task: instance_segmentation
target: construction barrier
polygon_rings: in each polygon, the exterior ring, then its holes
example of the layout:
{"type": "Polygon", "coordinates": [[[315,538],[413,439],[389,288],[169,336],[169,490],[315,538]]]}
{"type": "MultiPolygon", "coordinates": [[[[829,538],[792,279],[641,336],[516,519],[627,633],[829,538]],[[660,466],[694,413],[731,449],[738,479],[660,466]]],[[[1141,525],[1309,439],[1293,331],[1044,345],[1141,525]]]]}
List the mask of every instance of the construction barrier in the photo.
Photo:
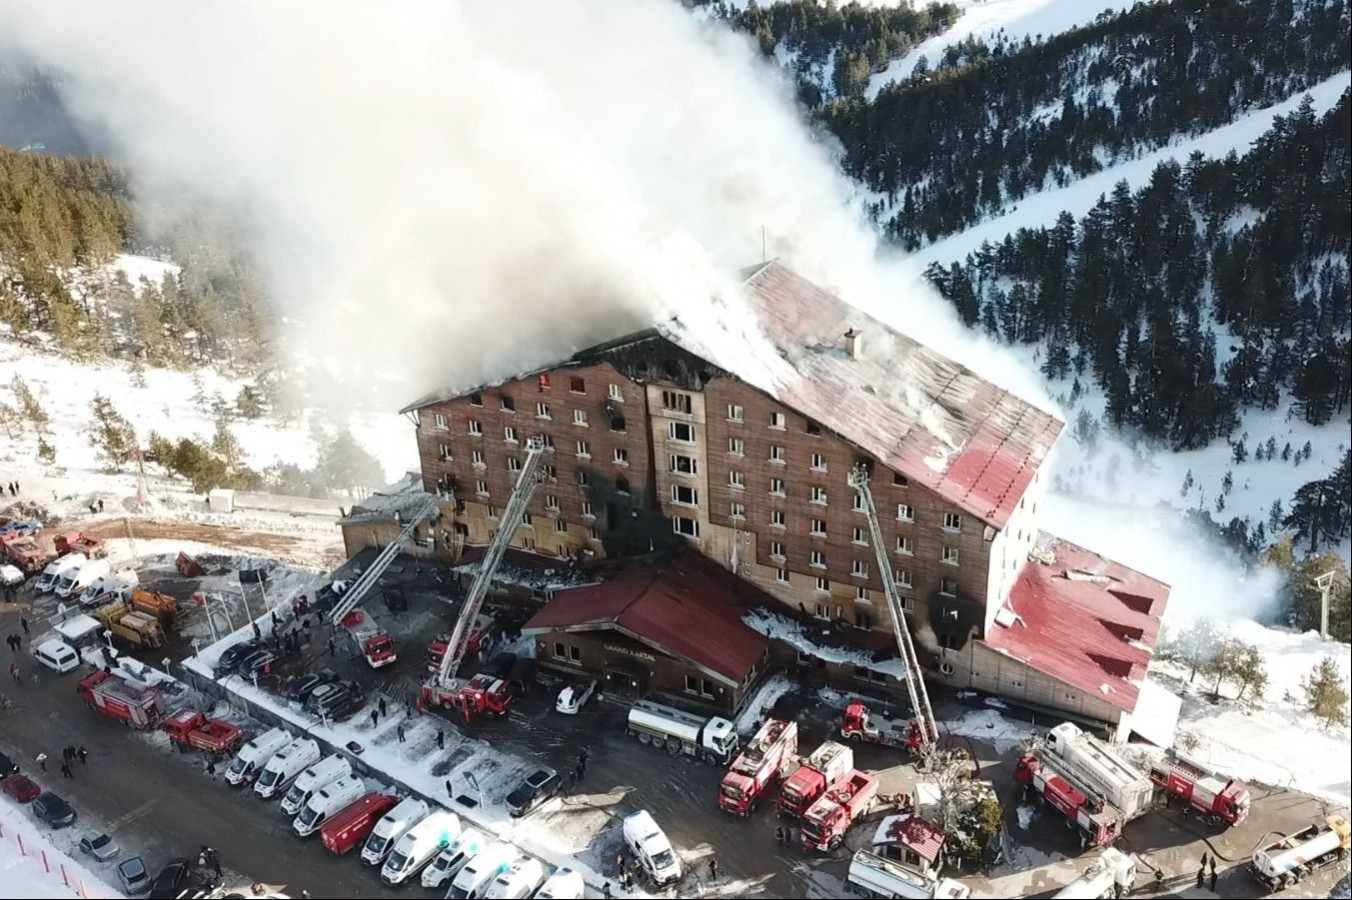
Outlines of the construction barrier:
{"type": "Polygon", "coordinates": [[[72,892],[72,896],[92,900],[105,896],[93,891],[87,883],[70,871],[64,861],[64,857],[55,853],[49,856],[47,850],[34,847],[34,841],[26,841],[22,832],[12,828],[7,829],[4,822],[0,822],[0,855],[17,850],[17,856],[32,860],[34,867],[41,867],[41,872],[44,876],[53,880],[60,880],[64,886],[72,892]]]}

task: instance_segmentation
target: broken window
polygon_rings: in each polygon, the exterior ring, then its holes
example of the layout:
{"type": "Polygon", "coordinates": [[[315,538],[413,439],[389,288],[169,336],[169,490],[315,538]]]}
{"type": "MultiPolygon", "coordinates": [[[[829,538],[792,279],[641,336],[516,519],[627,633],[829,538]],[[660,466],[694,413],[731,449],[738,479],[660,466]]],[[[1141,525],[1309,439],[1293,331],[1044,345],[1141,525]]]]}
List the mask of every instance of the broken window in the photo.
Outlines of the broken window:
{"type": "Polygon", "coordinates": [[[691,506],[697,505],[697,490],[693,487],[687,485],[677,484],[672,484],[671,489],[672,501],[677,504],[691,506]]]}
{"type": "Polygon", "coordinates": [[[471,406],[479,407],[483,406],[482,394],[478,392],[474,392],[469,395],[469,402],[471,406]]]}
{"type": "Polygon", "coordinates": [[[439,455],[442,460],[448,460],[452,458],[451,448],[449,444],[443,442],[439,444],[439,455]]]}
{"type": "Polygon", "coordinates": [[[806,433],[815,436],[819,436],[822,432],[821,425],[809,419],[806,423],[806,433]]]}
{"type": "Polygon", "coordinates": [[[956,597],[958,592],[958,586],[956,580],[952,579],[942,579],[940,583],[940,594],[952,597],[956,597]]]}
{"type": "Polygon", "coordinates": [[[538,385],[541,390],[547,389],[551,387],[551,380],[549,374],[540,374],[538,377],[538,385]]]}
{"type": "Polygon", "coordinates": [[[855,626],[862,629],[871,629],[874,625],[874,617],[869,613],[864,611],[855,610],[855,626]]]}
{"type": "Polygon", "coordinates": [[[610,418],[610,430],[616,432],[626,432],[626,424],[624,416],[612,415],[610,418]]]}
{"type": "Polygon", "coordinates": [[[908,486],[908,481],[907,477],[899,473],[893,473],[893,485],[896,486],[904,487],[908,486]]]}
{"type": "Polygon", "coordinates": [[[769,414],[769,427],[772,428],[782,430],[785,428],[785,414],[777,412],[773,412],[769,414]]]}
{"type": "Polygon", "coordinates": [[[616,492],[622,494],[630,494],[630,484],[627,478],[620,477],[616,479],[615,485],[616,487],[616,492]]]}
{"type": "Polygon", "coordinates": [[[662,395],[662,404],[664,410],[686,414],[692,414],[692,398],[690,394],[675,391],[663,390],[662,395]]]}
{"type": "Polygon", "coordinates": [[[515,402],[513,397],[504,394],[500,396],[502,410],[508,412],[515,412],[515,402]]]}
{"type": "Polygon", "coordinates": [[[586,391],[585,380],[580,377],[572,376],[574,377],[570,377],[570,391],[574,393],[585,394],[586,391]]]}
{"type": "Polygon", "coordinates": [[[699,524],[697,520],[678,516],[674,516],[672,520],[673,531],[686,537],[699,538],[699,524]]]}

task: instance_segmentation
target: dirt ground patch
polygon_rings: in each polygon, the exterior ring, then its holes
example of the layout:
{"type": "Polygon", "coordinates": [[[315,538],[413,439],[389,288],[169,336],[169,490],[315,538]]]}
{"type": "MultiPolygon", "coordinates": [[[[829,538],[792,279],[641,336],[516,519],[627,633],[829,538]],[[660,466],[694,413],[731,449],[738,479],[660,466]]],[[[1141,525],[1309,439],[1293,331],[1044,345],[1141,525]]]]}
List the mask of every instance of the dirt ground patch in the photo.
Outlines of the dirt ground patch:
{"type": "Polygon", "coordinates": [[[85,533],[104,539],[122,539],[130,537],[139,540],[162,539],[190,541],[215,545],[240,552],[274,557],[285,561],[312,564],[318,555],[326,565],[336,566],[344,560],[342,544],[336,529],[330,540],[318,540],[305,536],[272,533],[204,523],[166,521],[139,519],[115,519],[86,524],[85,533]]]}

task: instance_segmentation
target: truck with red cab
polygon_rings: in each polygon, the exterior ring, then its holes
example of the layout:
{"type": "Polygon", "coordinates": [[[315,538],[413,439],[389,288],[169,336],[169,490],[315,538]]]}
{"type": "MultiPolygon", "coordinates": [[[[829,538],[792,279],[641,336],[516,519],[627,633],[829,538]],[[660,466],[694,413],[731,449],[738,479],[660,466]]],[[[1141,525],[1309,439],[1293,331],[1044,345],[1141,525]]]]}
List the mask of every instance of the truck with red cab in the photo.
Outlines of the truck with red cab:
{"type": "Polygon", "coordinates": [[[337,855],[343,855],[364,841],[387,811],[399,803],[396,796],[378,793],[371,793],[347,807],[320,828],[321,841],[326,850],[337,855]]]}
{"type": "Polygon", "coordinates": [[[102,539],[90,537],[81,532],[70,532],[57,536],[54,540],[54,546],[58,556],[74,553],[81,553],[89,559],[101,558],[107,555],[105,543],[102,539]]]}
{"type": "Polygon", "coordinates": [[[481,672],[465,683],[441,689],[430,680],[422,686],[419,702],[423,708],[430,705],[455,708],[461,712],[468,724],[477,715],[502,716],[510,708],[514,695],[509,684],[504,680],[481,672]]]}
{"type": "Polygon", "coordinates": [[[187,707],[178,710],[166,719],[163,727],[171,742],[184,751],[196,749],[218,757],[231,756],[243,743],[243,733],[241,728],[223,720],[206,717],[203,712],[187,707]]]}
{"type": "Polygon", "coordinates": [[[380,668],[394,663],[397,658],[395,645],[392,639],[379,625],[369,612],[362,609],[353,609],[342,617],[341,624],[357,652],[361,654],[371,668],[380,668]]]}
{"type": "Polygon", "coordinates": [[[1235,826],[1247,817],[1250,804],[1250,792],[1244,783],[1235,779],[1225,779],[1180,759],[1167,757],[1151,763],[1148,775],[1151,783],[1170,798],[1181,800],[1187,807],[1203,816],[1209,824],[1235,826]]]}
{"type": "Polygon", "coordinates": [[[88,706],[101,714],[122,722],[135,729],[146,729],[154,727],[160,720],[161,716],[157,691],[137,688],[120,677],[106,672],[95,672],[80,681],[77,690],[88,706]]]}
{"type": "Polygon", "coordinates": [[[820,797],[805,813],[801,830],[801,839],[806,850],[830,851],[841,845],[848,829],[868,811],[877,795],[878,783],[877,776],[855,769],[820,797]]]}
{"type": "Polygon", "coordinates": [[[733,761],[721,782],[718,801],[721,809],[742,816],[748,816],[756,809],[762,796],[775,784],[789,772],[798,749],[798,730],[796,722],[769,718],[761,726],[755,735],[733,761]]]}
{"type": "Polygon", "coordinates": [[[846,705],[839,731],[843,739],[903,748],[915,752],[920,748],[923,738],[919,722],[905,715],[896,716],[889,713],[871,710],[862,700],[855,700],[846,705]]]}
{"type": "MultiPolygon", "coordinates": [[[[485,612],[478,615],[468,633],[466,655],[486,654],[492,647],[495,641],[496,617],[490,613],[485,612]]],[[[430,644],[427,653],[427,665],[429,672],[438,673],[452,635],[446,631],[438,634],[430,644]]]]}
{"type": "Polygon", "coordinates": [[[3,544],[4,555],[27,575],[32,575],[42,571],[54,555],[43,549],[33,537],[13,532],[0,540],[3,544]]]}
{"type": "Polygon", "coordinates": [[[840,781],[854,768],[853,750],[846,745],[833,741],[827,741],[814,750],[785,781],[778,800],[778,807],[781,814],[800,818],[826,790],[840,781]]]}

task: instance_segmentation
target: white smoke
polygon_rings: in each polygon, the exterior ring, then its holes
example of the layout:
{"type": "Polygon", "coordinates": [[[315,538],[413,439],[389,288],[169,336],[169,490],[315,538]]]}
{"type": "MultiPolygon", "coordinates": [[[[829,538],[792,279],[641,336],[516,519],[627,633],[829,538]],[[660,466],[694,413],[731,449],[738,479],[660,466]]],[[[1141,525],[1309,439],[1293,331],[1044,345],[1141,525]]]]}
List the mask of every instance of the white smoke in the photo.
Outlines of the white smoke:
{"type": "MultiPolygon", "coordinates": [[[[249,246],[284,317],[303,324],[305,341],[287,340],[296,355],[401,378],[390,405],[437,387],[468,385],[553,361],[568,351],[679,312],[686,318],[727,319],[709,297],[729,294],[735,269],[760,261],[764,249],[954,355],[972,343],[942,300],[901,267],[878,268],[875,237],[848,202],[852,193],[824,144],[811,137],[783,79],[744,39],[716,23],[700,23],[674,0],[519,0],[507,4],[430,0],[182,3],[175,0],[134,0],[113,4],[13,0],[0,7],[0,27],[24,52],[67,75],[69,101],[80,116],[108,125],[136,178],[137,193],[155,210],[202,200],[241,212],[251,226],[249,246]]],[[[1006,361],[1001,379],[1040,398],[1035,380],[1006,361]]],[[[992,375],[1003,355],[965,352],[992,375]]]]}
{"type": "MultiPolygon", "coordinates": [[[[66,98],[77,114],[109,129],[147,210],[175,215],[198,202],[226,209],[247,224],[248,247],[283,318],[301,327],[286,334],[283,349],[303,360],[321,360],[337,376],[378,379],[390,408],[435,388],[468,386],[552,362],[568,352],[678,313],[754,350],[754,337],[736,314],[732,274],[739,268],[775,256],[913,336],[1044,407],[1051,407],[1035,368],[961,327],[951,309],[902,260],[879,253],[876,237],[851,201],[857,189],[840,175],[830,144],[811,133],[785,79],[740,36],[689,15],[675,0],[387,0],[231,0],[227,2],[10,0],[0,6],[0,40],[65,75],[66,98]]],[[[1095,529],[1090,509],[1058,529],[1153,572],[1162,564],[1196,565],[1177,544],[1137,554],[1127,545],[1135,527],[1095,529]]]]}

